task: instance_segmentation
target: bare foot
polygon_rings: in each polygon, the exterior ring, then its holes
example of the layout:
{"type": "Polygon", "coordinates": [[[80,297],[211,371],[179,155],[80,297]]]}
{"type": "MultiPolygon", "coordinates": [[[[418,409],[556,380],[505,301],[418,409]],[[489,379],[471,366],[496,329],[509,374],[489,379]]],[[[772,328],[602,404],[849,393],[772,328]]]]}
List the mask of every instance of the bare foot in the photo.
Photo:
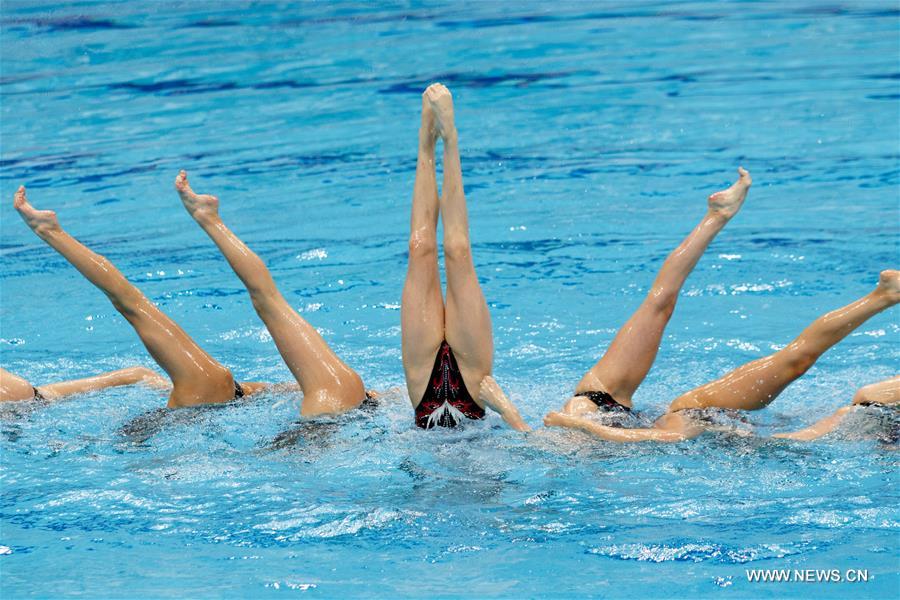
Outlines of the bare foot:
{"type": "Polygon", "coordinates": [[[709,209],[728,219],[732,218],[740,209],[745,199],[752,182],[749,172],[739,166],[738,171],[740,178],[731,186],[725,190],[717,192],[709,196],[708,201],[709,209]]]}
{"type": "Polygon", "coordinates": [[[156,373],[152,373],[143,377],[141,381],[148,386],[155,389],[160,389],[167,390],[173,388],[170,380],[156,373]]]}
{"type": "Polygon", "coordinates": [[[218,215],[218,208],[219,202],[217,197],[210,195],[197,195],[191,188],[188,182],[187,175],[185,170],[181,170],[175,180],[175,186],[186,209],[193,218],[200,224],[208,223],[215,219],[218,215]]]}
{"type": "Polygon", "coordinates": [[[446,141],[455,137],[456,133],[452,95],[447,87],[440,83],[436,83],[429,86],[424,93],[424,97],[430,104],[435,117],[436,128],[440,136],[446,141]]]}
{"type": "Polygon", "coordinates": [[[43,237],[55,231],[60,231],[61,229],[55,212],[51,210],[37,210],[29,203],[24,186],[20,186],[14,197],[14,206],[27,225],[39,236],[43,237]]]}
{"type": "Polygon", "coordinates": [[[885,270],[880,273],[879,282],[875,290],[882,293],[888,298],[892,305],[900,302],[900,271],[896,270],[885,270]]]}

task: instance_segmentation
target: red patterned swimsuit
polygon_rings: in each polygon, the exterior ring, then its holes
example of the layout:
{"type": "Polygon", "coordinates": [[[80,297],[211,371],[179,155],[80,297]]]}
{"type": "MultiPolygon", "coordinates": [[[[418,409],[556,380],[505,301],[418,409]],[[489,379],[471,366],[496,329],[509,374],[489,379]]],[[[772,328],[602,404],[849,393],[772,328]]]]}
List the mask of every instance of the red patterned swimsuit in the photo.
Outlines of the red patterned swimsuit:
{"type": "Polygon", "coordinates": [[[437,426],[446,427],[456,427],[464,417],[471,419],[481,419],[485,417],[485,411],[472,398],[466,387],[451,348],[447,342],[443,341],[438,351],[429,382],[422,399],[415,411],[417,426],[427,429],[437,426]]]}

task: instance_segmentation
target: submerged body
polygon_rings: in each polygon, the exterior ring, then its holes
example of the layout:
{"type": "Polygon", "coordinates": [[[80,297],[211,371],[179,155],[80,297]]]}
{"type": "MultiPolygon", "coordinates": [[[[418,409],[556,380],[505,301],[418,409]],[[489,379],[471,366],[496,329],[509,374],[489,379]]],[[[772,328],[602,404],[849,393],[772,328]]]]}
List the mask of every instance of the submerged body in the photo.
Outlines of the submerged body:
{"type": "Polygon", "coordinates": [[[416,424],[421,427],[454,426],[464,418],[481,419],[486,405],[498,412],[509,425],[518,430],[529,430],[514,406],[507,399],[497,400],[495,395],[482,393],[497,386],[491,377],[493,361],[493,338],[489,310],[476,275],[472,255],[452,97],[448,89],[440,84],[433,84],[423,93],[421,126],[411,216],[408,268],[401,304],[402,358],[409,396],[416,413],[416,424]],[[438,266],[436,229],[440,216],[444,226],[443,244],[447,282],[446,304],[442,294],[438,266]],[[435,150],[438,137],[444,144],[443,164],[444,174],[442,193],[438,196],[435,165],[435,150]]]}
{"type": "Polygon", "coordinates": [[[850,405],[839,408],[832,414],[823,418],[811,425],[798,431],[775,434],[773,437],[801,441],[810,441],[815,440],[834,431],[840,426],[847,416],[865,407],[889,407],[896,410],[900,407],[900,375],[884,381],[868,385],[859,389],[854,396],[850,405]]]}
{"type": "Polygon", "coordinates": [[[14,206],[27,225],[44,241],[61,255],[107,296],[113,305],[135,330],[149,353],[169,376],[173,384],[167,405],[171,408],[233,401],[240,390],[241,396],[253,394],[267,385],[260,382],[244,382],[237,384],[231,372],[202,349],[184,330],[126,279],[108,259],[93,252],[62,229],[53,210],[36,210],[28,201],[23,185],[15,194],[14,206]]]}
{"type": "Polygon", "coordinates": [[[182,170],[176,178],[175,186],[186,210],[216,245],[247,289],[257,314],[264,323],[285,363],[295,377],[303,393],[301,412],[303,416],[340,413],[359,407],[367,396],[361,377],[334,352],[316,329],[294,310],[280,292],[266,265],[252,250],[225,225],[219,214],[219,200],[215,196],[195,193],[189,185],[186,172],[182,170]]]}
{"type": "MultiPolygon", "coordinates": [[[[15,195],[15,208],[38,236],[63,256],[91,282],[107,295],[113,305],[135,329],[148,351],[173,381],[167,406],[171,408],[228,402],[254,394],[269,385],[259,382],[238,382],[230,371],[205,352],[189,335],[134,286],[105,258],[88,249],[63,230],[53,212],[36,210],[28,203],[23,186],[15,195]]],[[[218,215],[218,201],[215,197],[196,195],[189,186],[183,170],[176,180],[176,187],[187,210],[216,243],[248,288],[255,308],[267,326],[288,366],[295,375],[304,395],[302,415],[337,413],[357,407],[367,396],[360,377],[339,359],[314,329],[291,308],[278,291],[265,266],[222,222],[218,215]]],[[[143,372],[128,371],[109,374],[88,380],[68,383],[67,389],[96,389],[151,376],[143,372]]],[[[4,396],[19,398],[35,398],[37,392],[46,397],[55,397],[64,387],[62,383],[33,390],[8,376],[3,376],[4,396]]]]}
{"type": "MultiPolygon", "coordinates": [[[[631,410],[632,396],[647,376],[655,360],[663,334],[674,312],[681,288],[711,242],[740,211],[752,184],[749,172],[739,167],[739,178],[733,185],[708,197],[706,214],[690,233],[666,258],[645,299],[625,324],[621,327],[601,358],[586,372],[576,386],[574,395],[566,401],[561,411],[549,413],[545,419],[547,426],[573,426],[583,415],[619,407],[631,410]]],[[[613,436],[623,441],[631,441],[635,435],[631,433],[618,432],[613,436]]]]}
{"type": "MultiPolygon", "coordinates": [[[[772,355],[747,363],[716,380],[686,393],[674,400],[667,411],[650,428],[621,429],[601,424],[574,412],[551,413],[546,416],[544,424],[579,429],[607,440],[623,442],[646,441],[676,442],[698,436],[706,430],[703,420],[695,418],[697,410],[720,409],[745,411],[758,410],[767,406],[791,383],[803,375],[821,355],[874,315],[900,302],[900,271],[888,270],[880,274],[879,283],[873,291],[854,302],[820,317],[808,327],[791,343],[772,355]]],[[[775,436],[800,440],[812,440],[833,431],[855,406],[874,405],[893,406],[900,403],[900,376],[861,388],[852,403],[804,430],[775,436]]]]}
{"type": "Polygon", "coordinates": [[[703,421],[691,417],[691,410],[714,408],[741,410],[755,410],[767,406],[792,382],[804,374],[824,352],[868,319],[900,301],[900,271],[882,271],[877,289],[858,300],[818,319],[782,350],[739,367],[721,378],[690,391],[674,400],[666,413],[649,428],[623,428],[604,425],[585,417],[590,413],[631,408],[633,394],[646,377],[655,360],[664,331],[673,314],[680,289],[714,237],[741,208],[752,183],[749,173],[741,167],[738,180],[729,188],[708,197],[708,212],[701,222],[666,259],[646,299],[619,331],[603,356],[582,378],[572,396],[559,412],[550,412],[544,419],[545,425],[580,429],[608,440],[621,442],[650,441],[676,442],[700,435],[705,429],[703,421]]]}

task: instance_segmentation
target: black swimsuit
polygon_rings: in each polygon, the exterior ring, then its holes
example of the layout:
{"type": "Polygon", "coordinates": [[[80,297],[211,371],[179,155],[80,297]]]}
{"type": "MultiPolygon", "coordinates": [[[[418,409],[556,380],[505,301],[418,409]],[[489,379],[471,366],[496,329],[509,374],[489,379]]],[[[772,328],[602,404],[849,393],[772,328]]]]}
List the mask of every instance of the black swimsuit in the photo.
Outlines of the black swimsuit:
{"type": "Polygon", "coordinates": [[[235,391],[234,398],[235,400],[243,398],[245,396],[245,392],[240,383],[236,380],[234,380],[234,387],[235,391]]]}
{"type": "Polygon", "coordinates": [[[38,400],[39,401],[44,400],[46,399],[36,387],[33,387],[34,400],[38,400]]]}
{"type": "Polygon", "coordinates": [[[456,427],[464,417],[471,419],[484,419],[485,410],[475,402],[466,388],[462,375],[449,344],[444,340],[437,353],[429,383],[421,400],[415,410],[416,426],[427,429],[437,426],[446,427],[456,427]]]}
{"type": "Polygon", "coordinates": [[[365,392],[365,397],[360,404],[358,408],[365,411],[371,411],[375,410],[378,406],[378,401],[375,396],[368,391],[365,392]]]}
{"type": "Polygon", "coordinates": [[[609,393],[602,391],[587,391],[585,392],[580,392],[575,394],[576,397],[585,397],[592,401],[599,409],[607,411],[620,411],[631,412],[631,408],[621,404],[614,399],[609,393]]]}

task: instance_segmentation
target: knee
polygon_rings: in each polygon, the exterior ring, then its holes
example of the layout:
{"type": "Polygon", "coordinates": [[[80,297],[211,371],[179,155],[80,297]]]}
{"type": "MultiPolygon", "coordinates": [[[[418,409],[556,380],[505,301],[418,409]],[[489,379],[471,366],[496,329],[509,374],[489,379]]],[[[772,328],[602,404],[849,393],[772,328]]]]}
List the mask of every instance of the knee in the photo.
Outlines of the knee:
{"type": "Polygon", "coordinates": [[[147,379],[154,379],[159,378],[158,374],[149,368],[141,366],[135,366],[127,369],[125,374],[136,381],[141,381],[147,379]]]}
{"type": "Polygon", "coordinates": [[[444,238],[444,251],[445,259],[451,261],[467,261],[471,260],[471,250],[470,241],[467,236],[452,236],[444,238]]]}
{"type": "Polygon", "coordinates": [[[129,284],[121,287],[120,289],[116,289],[109,293],[108,296],[115,309],[129,320],[138,313],[138,307],[145,299],[143,295],[129,284]]]}
{"type": "Polygon", "coordinates": [[[677,292],[661,288],[652,288],[647,297],[647,302],[653,307],[655,311],[663,315],[667,319],[672,317],[677,301],[677,292]]]}
{"type": "Polygon", "coordinates": [[[265,296],[257,291],[251,290],[249,293],[252,304],[255,310],[258,312],[265,309],[267,304],[265,296]]]}
{"type": "Polygon", "coordinates": [[[147,383],[164,386],[166,384],[166,380],[153,370],[143,366],[134,366],[122,370],[119,374],[117,379],[121,383],[128,384],[147,383]]]}
{"type": "Polygon", "coordinates": [[[259,314],[271,312],[276,305],[276,300],[280,298],[280,294],[272,290],[260,288],[249,289],[250,298],[255,311],[259,314]]]}
{"type": "Polygon", "coordinates": [[[270,306],[277,300],[281,298],[280,292],[268,271],[260,261],[261,268],[258,277],[245,281],[245,285],[253,305],[257,311],[262,310],[270,306]]]}
{"type": "Polygon", "coordinates": [[[787,361],[787,366],[789,374],[792,379],[798,378],[805,374],[813,365],[816,362],[817,356],[811,353],[800,350],[793,350],[788,352],[787,361]]]}
{"type": "Polygon", "coordinates": [[[116,372],[126,377],[137,379],[143,377],[151,371],[147,368],[142,366],[134,366],[130,367],[127,367],[116,372]]]}
{"type": "Polygon", "coordinates": [[[425,258],[436,257],[437,253],[437,247],[436,238],[433,232],[427,233],[416,231],[411,234],[409,240],[409,254],[411,258],[425,258]]]}

